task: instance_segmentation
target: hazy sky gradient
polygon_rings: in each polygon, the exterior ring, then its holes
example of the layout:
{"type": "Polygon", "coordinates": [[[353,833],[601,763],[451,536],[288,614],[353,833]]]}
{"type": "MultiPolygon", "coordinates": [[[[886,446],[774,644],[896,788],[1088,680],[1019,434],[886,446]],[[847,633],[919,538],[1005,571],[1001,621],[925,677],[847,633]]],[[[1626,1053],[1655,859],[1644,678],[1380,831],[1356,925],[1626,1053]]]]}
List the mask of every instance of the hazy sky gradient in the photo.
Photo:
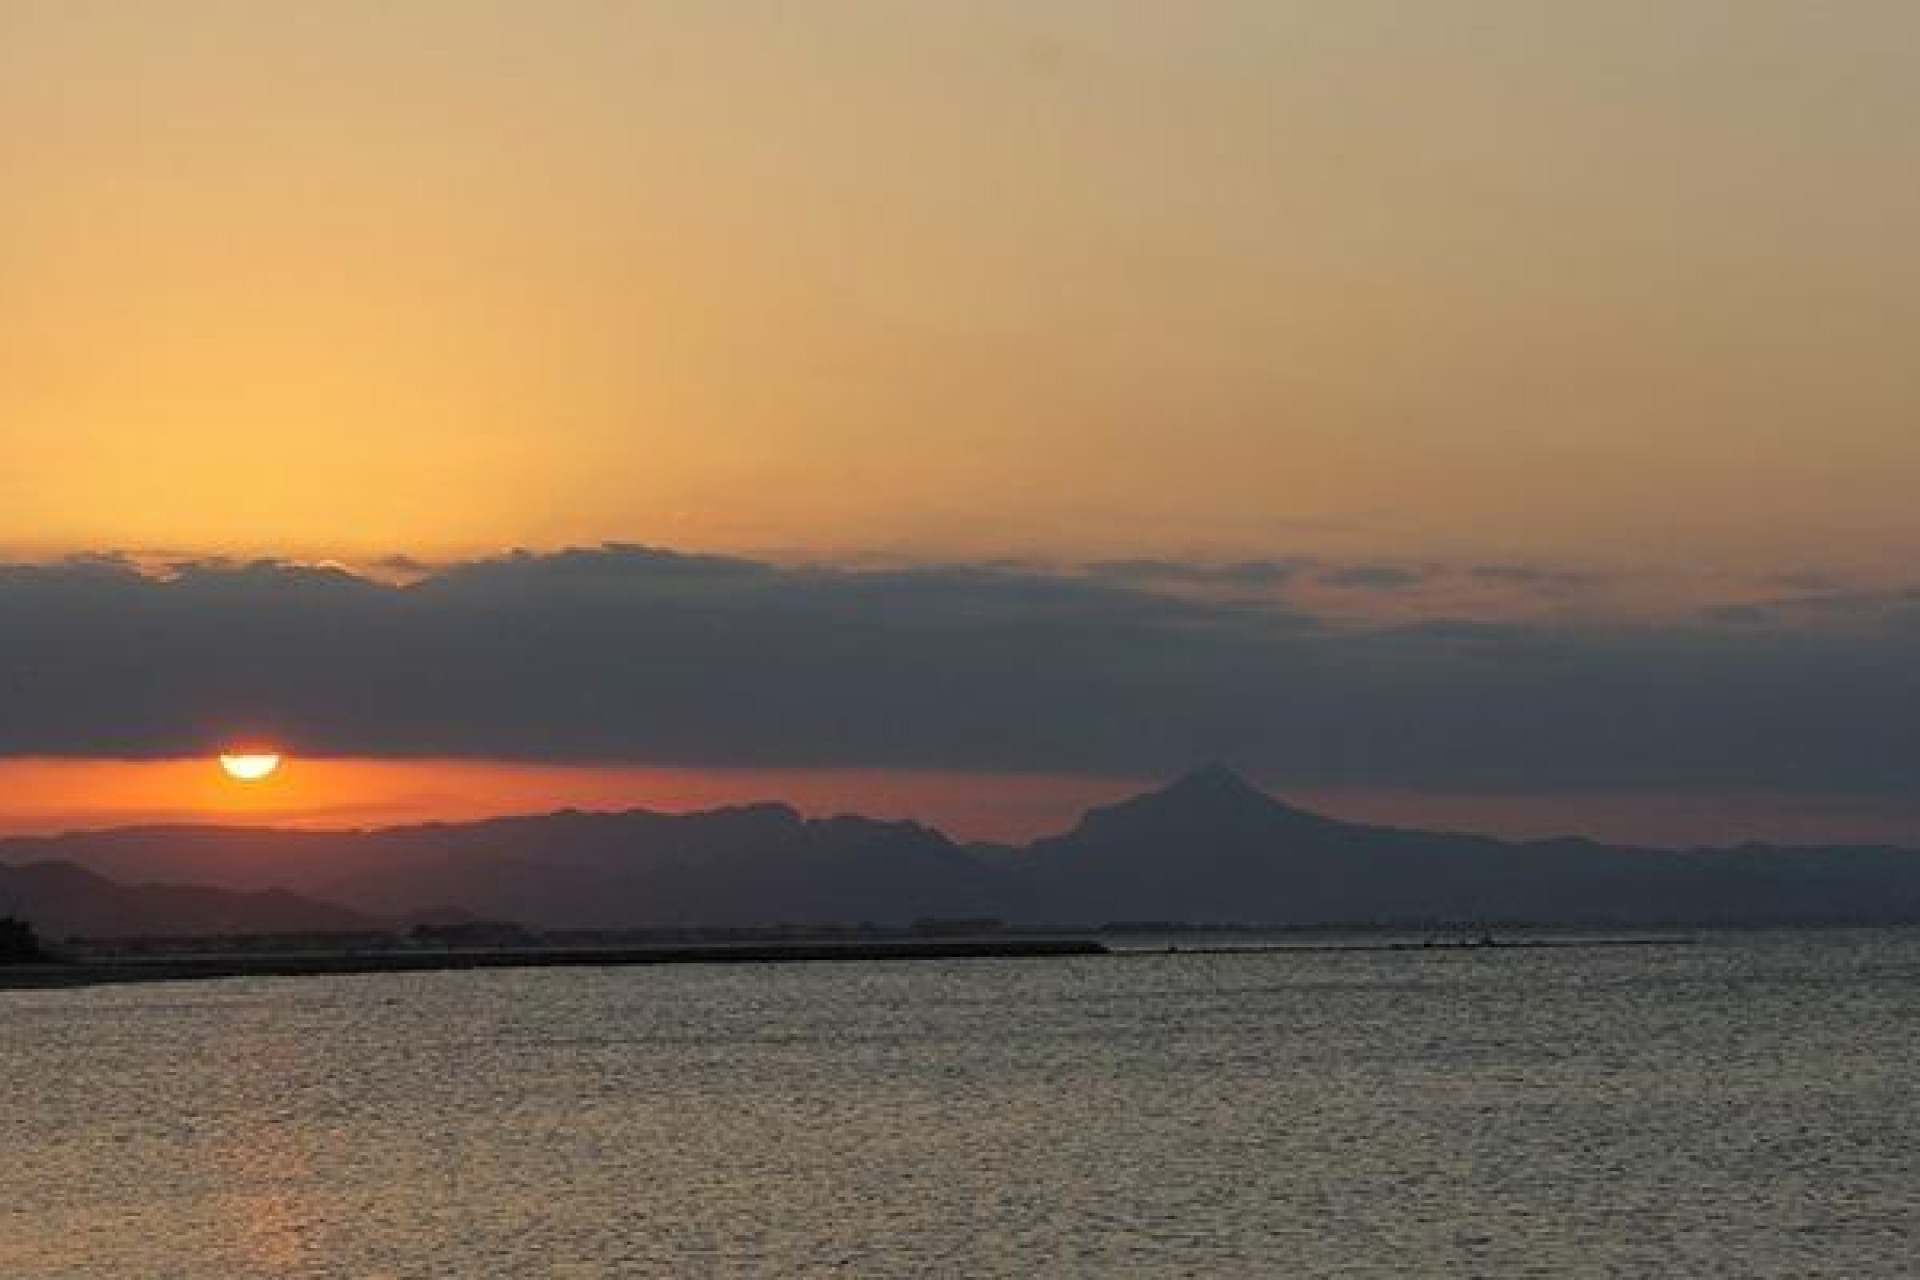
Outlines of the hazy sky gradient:
{"type": "Polygon", "coordinates": [[[618,539],[787,554],[1226,556],[1278,553],[1531,560],[1644,569],[1679,556],[1716,566],[1894,572],[1919,534],[1920,130],[1920,7],[1901,0],[1595,3],[994,0],[947,6],[868,2],[688,4],[7,0],[0,33],[0,545],[19,555],[106,547],[286,554],[462,553],[618,539]]]}
{"type": "Polygon", "coordinates": [[[1511,830],[1580,829],[1613,798],[1614,833],[1639,837],[1913,830],[1920,530],[1920,6],[1904,0],[1342,0],[606,3],[583,0],[0,0],[0,784],[0,825],[57,821],[97,760],[126,756],[97,812],[174,815],[249,806],[176,762],[255,731],[330,763],[276,814],[474,812],[470,795],[695,802],[781,779],[822,805],[892,804],[989,832],[1047,824],[1084,799],[1221,754],[1295,793],[1345,796],[1344,810],[1511,830]]]}

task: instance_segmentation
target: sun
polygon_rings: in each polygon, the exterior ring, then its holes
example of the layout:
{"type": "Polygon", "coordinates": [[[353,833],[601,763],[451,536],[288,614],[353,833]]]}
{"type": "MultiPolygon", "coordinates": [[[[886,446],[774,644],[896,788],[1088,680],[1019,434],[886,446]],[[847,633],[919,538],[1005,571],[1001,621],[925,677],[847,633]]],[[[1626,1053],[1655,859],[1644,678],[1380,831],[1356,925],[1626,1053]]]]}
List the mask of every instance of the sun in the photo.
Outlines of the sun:
{"type": "Polygon", "coordinates": [[[222,753],[219,757],[220,768],[231,778],[243,782],[260,782],[272,776],[280,767],[282,760],[281,754],[275,752],[246,751],[240,752],[222,753]]]}

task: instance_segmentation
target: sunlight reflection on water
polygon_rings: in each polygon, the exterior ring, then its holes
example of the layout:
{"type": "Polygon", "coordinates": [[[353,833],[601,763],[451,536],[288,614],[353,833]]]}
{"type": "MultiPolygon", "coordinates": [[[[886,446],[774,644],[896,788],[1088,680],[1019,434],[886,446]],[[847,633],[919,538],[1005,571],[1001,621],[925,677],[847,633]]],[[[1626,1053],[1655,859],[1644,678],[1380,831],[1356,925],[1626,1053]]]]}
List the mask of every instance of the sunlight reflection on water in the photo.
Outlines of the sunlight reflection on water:
{"type": "Polygon", "coordinates": [[[25,1279],[102,1276],[1104,1275],[1904,1275],[1920,1231],[1913,1195],[1920,1102],[1906,1075],[1920,1048],[1920,933],[1812,933],[1713,936],[1702,946],[1666,950],[1147,956],[1101,959],[471,973],[150,986],[61,993],[0,993],[7,1089],[0,1091],[0,1276],[25,1279]]]}

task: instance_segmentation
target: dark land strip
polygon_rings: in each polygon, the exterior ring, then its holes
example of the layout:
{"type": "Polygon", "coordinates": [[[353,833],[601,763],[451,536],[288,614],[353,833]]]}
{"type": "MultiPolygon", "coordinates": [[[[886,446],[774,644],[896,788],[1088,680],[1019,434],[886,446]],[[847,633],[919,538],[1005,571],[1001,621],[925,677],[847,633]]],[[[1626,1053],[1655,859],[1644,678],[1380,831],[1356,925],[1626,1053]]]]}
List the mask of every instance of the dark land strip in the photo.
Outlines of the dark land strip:
{"type": "Polygon", "coordinates": [[[291,977],[561,967],[616,967],[677,964],[739,964],[1087,956],[1112,954],[1104,944],[1080,937],[981,940],[866,940],[827,942],[761,942],[581,948],[503,948],[470,950],[195,954],[191,953],[0,965],[0,990],[53,989],[129,983],[186,981],[249,977],[291,977]]]}

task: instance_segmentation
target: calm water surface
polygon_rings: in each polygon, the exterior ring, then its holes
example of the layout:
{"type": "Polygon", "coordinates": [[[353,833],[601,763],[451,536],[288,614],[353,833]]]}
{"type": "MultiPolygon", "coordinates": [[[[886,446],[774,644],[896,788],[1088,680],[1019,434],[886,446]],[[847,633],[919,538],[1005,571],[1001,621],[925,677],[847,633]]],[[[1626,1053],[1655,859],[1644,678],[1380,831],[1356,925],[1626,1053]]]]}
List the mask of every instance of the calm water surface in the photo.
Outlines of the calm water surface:
{"type": "Polygon", "coordinates": [[[0,1277],[63,1277],[1006,1276],[1904,1276],[1920,1263],[1920,933],[1722,935],[1674,949],[1248,955],[442,974],[164,985],[0,997],[0,1277]]]}

